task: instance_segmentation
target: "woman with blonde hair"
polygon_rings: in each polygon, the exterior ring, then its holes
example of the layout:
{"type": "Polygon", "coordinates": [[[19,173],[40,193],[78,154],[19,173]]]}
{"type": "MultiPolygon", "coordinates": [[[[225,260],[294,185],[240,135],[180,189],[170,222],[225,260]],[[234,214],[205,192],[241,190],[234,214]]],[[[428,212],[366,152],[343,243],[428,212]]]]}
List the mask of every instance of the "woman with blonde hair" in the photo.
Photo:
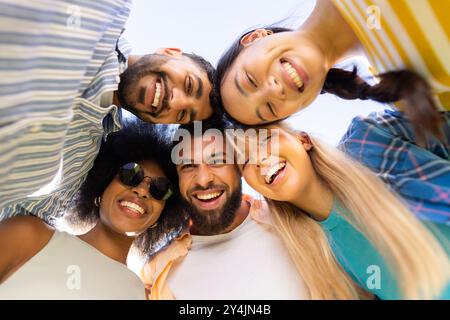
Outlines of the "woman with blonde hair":
{"type": "Polygon", "coordinates": [[[249,185],[264,196],[273,214],[273,220],[277,230],[281,235],[300,273],[305,280],[313,299],[361,299],[361,288],[383,299],[450,299],[450,274],[449,251],[450,228],[444,224],[419,220],[396,195],[391,192],[369,169],[354,161],[338,150],[310,137],[305,132],[297,132],[281,123],[257,128],[268,129],[266,157],[258,143],[258,157],[252,157],[247,150],[241,168],[243,176],[249,185]]]}

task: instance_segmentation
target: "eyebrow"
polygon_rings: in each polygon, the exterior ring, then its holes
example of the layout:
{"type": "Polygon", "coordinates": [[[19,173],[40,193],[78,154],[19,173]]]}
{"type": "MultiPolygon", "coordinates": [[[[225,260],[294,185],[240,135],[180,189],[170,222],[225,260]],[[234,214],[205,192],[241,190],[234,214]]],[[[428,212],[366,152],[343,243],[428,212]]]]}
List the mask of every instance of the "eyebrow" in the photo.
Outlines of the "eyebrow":
{"type": "Polygon", "coordinates": [[[227,156],[225,152],[221,152],[217,153],[213,153],[209,155],[207,162],[209,162],[213,159],[221,157],[219,158],[221,158],[223,163],[226,163],[226,160],[227,156]]]}
{"type": "Polygon", "coordinates": [[[194,164],[194,159],[192,158],[186,158],[188,157],[179,159],[179,163],[178,165],[190,164],[194,164]]]}
{"type": "Polygon", "coordinates": [[[196,79],[198,83],[198,88],[196,94],[196,98],[198,99],[202,96],[203,92],[203,83],[201,79],[198,75],[194,74],[194,76],[196,79]]]}
{"type": "Polygon", "coordinates": [[[210,154],[209,158],[212,158],[220,156],[226,156],[226,154],[223,150],[222,152],[216,153],[214,153],[210,154]]]}
{"type": "Polygon", "coordinates": [[[241,94],[247,97],[248,95],[239,84],[238,81],[238,73],[236,72],[234,79],[234,83],[238,90],[241,94]]]}

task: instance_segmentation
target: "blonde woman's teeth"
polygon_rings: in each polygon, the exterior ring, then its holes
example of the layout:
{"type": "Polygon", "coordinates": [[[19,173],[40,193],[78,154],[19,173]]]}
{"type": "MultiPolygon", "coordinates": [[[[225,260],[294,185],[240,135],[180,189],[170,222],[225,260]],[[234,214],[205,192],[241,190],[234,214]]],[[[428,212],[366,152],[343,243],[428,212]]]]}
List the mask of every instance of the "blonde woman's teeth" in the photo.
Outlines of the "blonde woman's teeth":
{"type": "Polygon", "coordinates": [[[158,81],[156,84],[156,90],[153,102],[152,101],[152,106],[157,107],[158,107],[160,103],[161,89],[161,85],[158,81]]]}
{"type": "Polygon", "coordinates": [[[289,62],[283,62],[282,65],[299,90],[302,86],[303,86],[303,84],[302,80],[295,69],[292,66],[289,62]]]}
{"type": "Polygon", "coordinates": [[[270,167],[267,174],[265,177],[265,181],[267,184],[271,184],[274,180],[276,176],[277,173],[286,166],[286,163],[284,162],[273,165],[271,168],[270,167]]]}

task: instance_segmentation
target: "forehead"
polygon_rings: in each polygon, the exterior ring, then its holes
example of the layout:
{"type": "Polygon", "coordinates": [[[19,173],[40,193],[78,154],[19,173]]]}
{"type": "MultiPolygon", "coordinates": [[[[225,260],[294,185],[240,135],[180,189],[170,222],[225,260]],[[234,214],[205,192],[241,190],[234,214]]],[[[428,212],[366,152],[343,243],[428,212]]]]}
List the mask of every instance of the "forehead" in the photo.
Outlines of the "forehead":
{"type": "Polygon", "coordinates": [[[154,176],[164,176],[164,173],[160,165],[153,160],[143,160],[137,162],[141,167],[144,171],[145,175],[154,176]]]}
{"type": "Polygon", "coordinates": [[[179,56],[175,56],[167,57],[167,59],[163,66],[173,66],[177,68],[187,69],[191,71],[195,71],[198,73],[202,73],[206,76],[206,70],[203,69],[196,61],[189,57],[185,55],[181,55],[179,56]]]}
{"type": "Polygon", "coordinates": [[[222,133],[214,132],[211,133],[207,132],[201,136],[183,137],[183,140],[177,145],[180,149],[178,154],[180,157],[177,162],[195,162],[203,162],[207,160],[212,157],[222,156],[227,154],[226,140],[224,135],[222,133]]]}
{"type": "Polygon", "coordinates": [[[224,78],[220,86],[221,97],[222,99],[223,105],[227,113],[233,118],[243,123],[251,125],[257,124],[262,121],[257,117],[256,110],[258,102],[250,96],[244,96],[238,89],[236,83],[236,79],[237,73],[239,69],[236,67],[232,67],[228,72],[224,78]]]}

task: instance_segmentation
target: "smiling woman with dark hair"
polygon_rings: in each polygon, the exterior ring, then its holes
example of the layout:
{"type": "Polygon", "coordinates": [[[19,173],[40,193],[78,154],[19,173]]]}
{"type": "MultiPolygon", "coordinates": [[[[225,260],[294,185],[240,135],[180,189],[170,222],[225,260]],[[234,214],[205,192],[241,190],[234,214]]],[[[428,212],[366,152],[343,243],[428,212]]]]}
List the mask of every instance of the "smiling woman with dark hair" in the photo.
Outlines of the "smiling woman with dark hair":
{"type": "Polygon", "coordinates": [[[442,121],[438,111],[450,110],[450,84],[448,40],[445,35],[449,30],[445,17],[438,12],[448,12],[450,8],[449,1],[346,0],[317,0],[314,10],[305,22],[295,30],[271,27],[254,29],[241,35],[220,58],[217,67],[217,78],[224,109],[235,120],[248,125],[271,123],[288,117],[311,104],[320,93],[329,93],[344,99],[372,100],[383,103],[395,103],[396,108],[405,113],[412,123],[418,141],[424,142],[426,136],[431,134],[443,140],[442,121]],[[371,85],[358,75],[356,70],[350,71],[336,67],[345,60],[363,55],[368,59],[379,80],[376,84],[371,85]]]}
{"type": "Polygon", "coordinates": [[[95,224],[87,233],[77,236],[70,235],[52,228],[36,217],[14,217],[0,223],[0,245],[2,249],[0,260],[0,297],[4,299],[145,299],[144,285],[134,273],[126,267],[127,256],[133,243],[138,247],[143,255],[149,255],[177,235],[183,226],[186,220],[178,204],[177,184],[173,183],[174,175],[173,170],[170,166],[170,152],[163,140],[164,136],[158,127],[138,122],[130,124],[120,131],[109,135],[107,140],[102,146],[93,166],[73,203],[72,222],[95,224]]]}

